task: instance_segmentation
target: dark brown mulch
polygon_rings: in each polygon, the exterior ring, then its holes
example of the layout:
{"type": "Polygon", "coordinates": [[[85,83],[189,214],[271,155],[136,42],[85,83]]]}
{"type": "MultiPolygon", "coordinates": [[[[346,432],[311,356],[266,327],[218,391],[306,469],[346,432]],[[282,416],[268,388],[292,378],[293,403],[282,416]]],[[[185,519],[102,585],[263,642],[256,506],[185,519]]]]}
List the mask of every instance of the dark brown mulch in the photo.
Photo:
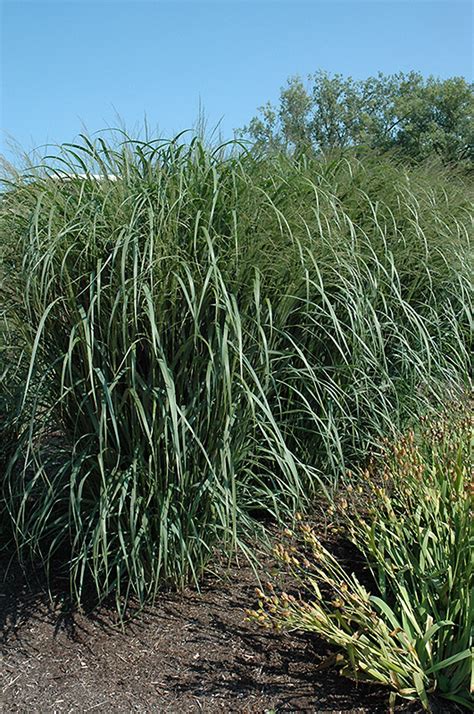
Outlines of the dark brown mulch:
{"type": "MultiPolygon", "coordinates": [[[[255,604],[255,576],[248,564],[232,568],[224,580],[211,575],[206,579],[200,593],[190,590],[180,594],[162,594],[154,607],[147,609],[125,626],[125,633],[117,626],[113,609],[105,607],[88,616],[69,612],[60,604],[52,605],[41,586],[32,579],[28,585],[18,569],[10,568],[6,577],[0,576],[0,712],[307,712],[333,712],[374,713],[388,711],[388,696],[385,689],[349,682],[332,669],[316,670],[317,665],[324,661],[330,652],[324,642],[310,635],[268,633],[244,621],[244,609],[255,604]]],[[[405,707],[399,711],[418,712],[417,706],[405,707]]]]}

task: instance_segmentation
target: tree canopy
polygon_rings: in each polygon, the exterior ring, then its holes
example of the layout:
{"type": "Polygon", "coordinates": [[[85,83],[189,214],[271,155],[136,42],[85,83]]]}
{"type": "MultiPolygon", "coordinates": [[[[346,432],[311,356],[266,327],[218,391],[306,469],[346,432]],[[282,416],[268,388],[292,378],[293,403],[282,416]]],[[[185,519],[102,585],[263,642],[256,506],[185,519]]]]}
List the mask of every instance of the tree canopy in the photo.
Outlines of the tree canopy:
{"type": "Polygon", "coordinates": [[[306,85],[299,76],[289,78],[285,87],[281,89],[278,106],[269,102],[258,109],[258,113],[241,132],[261,146],[272,149],[306,149],[310,147],[318,151],[355,146],[367,146],[381,150],[397,149],[413,160],[422,160],[437,154],[444,162],[474,161],[474,99],[473,86],[460,76],[443,80],[432,77],[426,78],[415,72],[386,75],[382,73],[359,81],[339,74],[331,75],[321,70],[308,77],[306,85]]]}

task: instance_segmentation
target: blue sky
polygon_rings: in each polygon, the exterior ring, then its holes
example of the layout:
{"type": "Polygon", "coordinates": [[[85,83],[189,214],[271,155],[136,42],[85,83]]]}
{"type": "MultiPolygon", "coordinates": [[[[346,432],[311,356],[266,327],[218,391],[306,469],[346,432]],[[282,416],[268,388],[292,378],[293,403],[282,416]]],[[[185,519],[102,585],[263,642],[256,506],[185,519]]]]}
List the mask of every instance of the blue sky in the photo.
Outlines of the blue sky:
{"type": "Polygon", "coordinates": [[[194,124],[201,100],[210,127],[219,122],[225,139],[231,137],[234,128],[243,126],[266,100],[275,101],[288,75],[305,75],[320,69],[361,78],[378,73],[414,70],[443,77],[461,75],[472,80],[473,3],[467,1],[389,0],[366,2],[355,0],[265,0],[172,0],[48,0],[0,0],[1,50],[1,151],[11,157],[6,137],[14,137],[26,151],[47,142],[71,141],[86,126],[89,133],[117,123],[117,114],[130,130],[143,124],[144,117],[166,137],[194,124]]]}

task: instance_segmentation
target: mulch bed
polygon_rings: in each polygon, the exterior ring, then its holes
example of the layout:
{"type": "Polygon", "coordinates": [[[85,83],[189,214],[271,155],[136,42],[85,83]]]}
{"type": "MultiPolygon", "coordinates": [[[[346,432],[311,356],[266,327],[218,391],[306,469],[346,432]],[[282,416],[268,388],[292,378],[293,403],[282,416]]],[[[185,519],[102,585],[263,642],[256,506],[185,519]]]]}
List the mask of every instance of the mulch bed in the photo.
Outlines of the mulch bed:
{"type": "MultiPolygon", "coordinates": [[[[224,577],[207,576],[199,593],[190,589],[183,593],[161,594],[153,607],[147,608],[125,625],[124,632],[117,624],[114,608],[103,606],[90,615],[69,612],[63,605],[59,593],[55,604],[51,602],[40,582],[26,578],[19,569],[11,568],[3,578],[6,562],[0,562],[0,712],[238,712],[350,712],[356,714],[388,712],[387,690],[365,684],[356,684],[342,677],[332,668],[316,669],[332,653],[326,644],[315,636],[294,633],[280,634],[260,630],[245,621],[244,609],[255,605],[256,576],[245,561],[227,571],[224,577]]],[[[402,705],[396,711],[413,713],[421,711],[417,705],[402,705]]]]}

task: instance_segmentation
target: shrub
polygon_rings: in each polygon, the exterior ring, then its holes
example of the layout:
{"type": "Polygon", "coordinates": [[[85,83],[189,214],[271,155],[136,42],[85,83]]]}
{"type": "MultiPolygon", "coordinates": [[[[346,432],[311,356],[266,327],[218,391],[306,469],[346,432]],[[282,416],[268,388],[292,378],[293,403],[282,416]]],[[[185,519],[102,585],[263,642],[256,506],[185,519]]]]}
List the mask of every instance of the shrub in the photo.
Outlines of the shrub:
{"type": "Polygon", "coordinates": [[[392,447],[381,462],[352,480],[347,494],[339,503],[350,539],[369,564],[374,580],[373,594],[320,541],[312,528],[300,524],[301,547],[278,545],[276,553],[289,567],[309,596],[299,600],[289,595],[260,592],[260,610],[250,612],[250,617],[265,625],[315,632],[340,649],[339,661],[344,675],[384,684],[403,698],[420,700],[428,711],[432,694],[468,707],[473,704],[474,659],[473,636],[474,619],[473,514],[473,468],[472,439],[474,420],[467,412],[461,412],[426,424],[419,439],[411,432],[392,447]]]}
{"type": "Polygon", "coordinates": [[[1,483],[1,500],[20,554],[41,563],[63,562],[69,571],[73,596],[80,602],[85,580],[91,576],[100,599],[111,592],[148,599],[164,584],[180,585],[199,577],[215,545],[229,553],[262,511],[277,519],[309,504],[321,486],[327,489],[382,435],[390,432],[448,385],[454,390],[468,377],[470,343],[469,188],[448,175],[441,178],[368,157],[364,164],[354,158],[328,162],[279,156],[262,158],[236,148],[211,150],[192,140],[191,144],[128,141],[117,146],[84,138],[81,146],[66,146],[44,165],[10,181],[1,197],[0,222],[4,280],[1,297],[12,348],[25,355],[22,394],[14,406],[20,439],[1,483]]]}

